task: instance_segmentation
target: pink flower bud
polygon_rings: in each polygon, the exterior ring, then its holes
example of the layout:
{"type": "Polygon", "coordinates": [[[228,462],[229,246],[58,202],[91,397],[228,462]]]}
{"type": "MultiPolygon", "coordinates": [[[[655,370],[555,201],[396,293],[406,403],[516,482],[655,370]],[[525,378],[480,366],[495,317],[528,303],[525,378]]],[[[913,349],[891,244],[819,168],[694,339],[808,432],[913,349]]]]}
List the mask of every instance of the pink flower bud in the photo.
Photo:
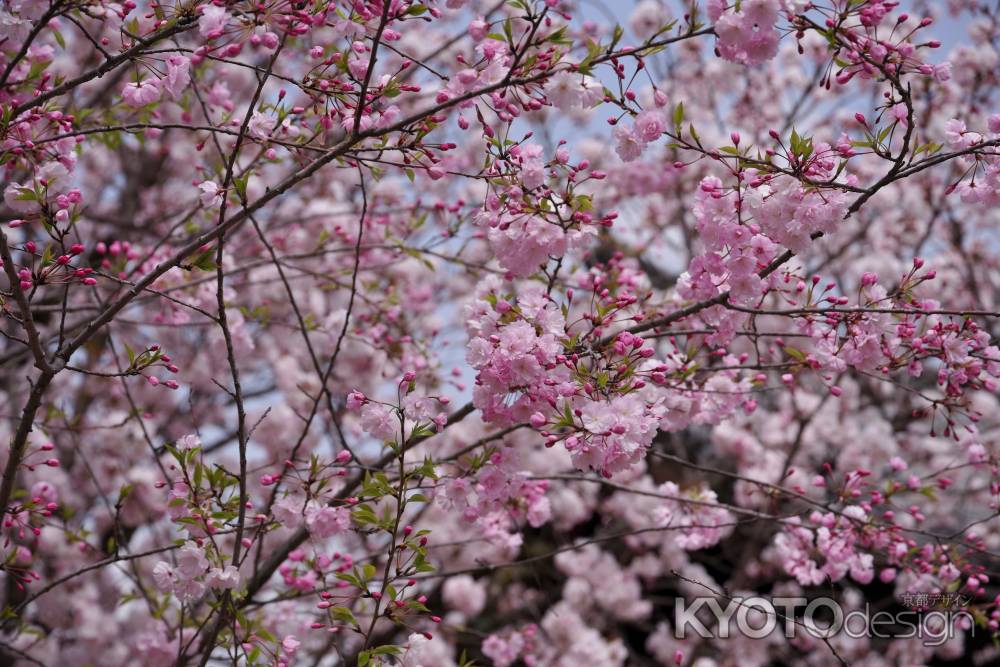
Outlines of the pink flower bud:
{"type": "Polygon", "coordinates": [[[351,410],[358,410],[367,400],[366,396],[361,392],[356,390],[349,393],[346,400],[346,407],[351,410]]]}

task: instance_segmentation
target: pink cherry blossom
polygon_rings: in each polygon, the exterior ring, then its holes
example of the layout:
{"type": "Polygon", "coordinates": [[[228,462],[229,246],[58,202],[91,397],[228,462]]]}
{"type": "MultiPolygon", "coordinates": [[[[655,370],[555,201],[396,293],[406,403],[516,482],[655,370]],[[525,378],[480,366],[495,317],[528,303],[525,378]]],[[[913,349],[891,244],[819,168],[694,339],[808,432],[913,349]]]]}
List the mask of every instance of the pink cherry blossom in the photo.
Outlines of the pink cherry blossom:
{"type": "Polygon", "coordinates": [[[122,91],[122,97],[125,103],[134,108],[139,108],[151,104],[159,99],[161,94],[160,85],[157,80],[146,79],[148,80],[126,84],[122,91]]]}
{"type": "Polygon", "coordinates": [[[51,665],[357,664],[382,667],[695,665],[982,664],[1000,637],[1000,590],[991,567],[1000,557],[1000,369],[997,223],[1000,204],[1000,14],[995,2],[901,3],[891,0],[635,0],[603,6],[559,0],[384,2],[155,3],[5,1],[0,9],[0,143],[5,176],[0,224],[0,490],[5,662],[51,665]],[[837,633],[823,641],[790,623],[761,638],[747,637],[731,599],[828,599],[845,612],[952,613],[959,621],[939,646],[913,637],[837,633]],[[703,623],[717,603],[726,617],[697,634],[674,612],[696,608],[703,623]]]}

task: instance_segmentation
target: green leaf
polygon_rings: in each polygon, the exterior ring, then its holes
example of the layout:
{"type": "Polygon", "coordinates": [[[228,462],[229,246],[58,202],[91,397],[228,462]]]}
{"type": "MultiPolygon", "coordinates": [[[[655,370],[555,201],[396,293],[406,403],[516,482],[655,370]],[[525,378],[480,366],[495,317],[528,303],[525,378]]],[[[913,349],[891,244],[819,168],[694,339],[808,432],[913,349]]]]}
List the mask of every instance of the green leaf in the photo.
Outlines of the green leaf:
{"type": "Polygon", "coordinates": [[[566,37],[567,26],[563,26],[552,33],[547,37],[545,41],[563,45],[572,44],[572,40],[566,37]]]}
{"type": "Polygon", "coordinates": [[[801,351],[793,347],[787,345],[782,349],[790,356],[798,361],[802,362],[806,360],[806,355],[801,351]]]}
{"type": "Polygon", "coordinates": [[[38,77],[41,73],[45,71],[51,63],[51,61],[40,61],[32,64],[26,79],[28,80],[32,80],[38,77]]]}
{"type": "Polygon", "coordinates": [[[215,250],[209,249],[198,255],[191,263],[191,267],[204,271],[213,271],[217,268],[213,256],[215,250]]]}
{"type": "Polygon", "coordinates": [[[620,24],[616,24],[613,33],[611,42],[607,49],[609,52],[614,50],[616,45],[618,44],[624,34],[624,30],[620,24]]]}
{"type": "Polygon", "coordinates": [[[378,520],[372,509],[366,505],[361,505],[353,510],[351,513],[352,521],[360,526],[378,524],[378,520]]]}
{"type": "Polygon", "coordinates": [[[126,499],[133,489],[133,484],[126,484],[121,487],[119,491],[117,504],[121,505],[124,500],[126,499]]]}
{"type": "Polygon", "coordinates": [[[251,173],[248,171],[240,176],[235,177],[233,181],[236,191],[241,200],[246,200],[246,194],[247,184],[251,173]]]}
{"type": "Polygon", "coordinates": [[[32,189],[25,187],[21,187],[18,191],[18,193],[14,200],[19,201],[38,201],[39,199],[38,195],[32,189]]]}
{"type": "Polygon", "coordinates": [[[356,619],[351,610],[345,607],[341,607],[337,606],[330,609],[332,615],[336,620],[356,626],[358,625],[356,619]]]}
{"type": "Polygon", "coordinates": [[[359,579],[353,575],[349,573],[344,572],[342,573],[338,573],[335,575],[337,579],[348,582],[357,588],[363,588],[363,587],[359,579]]]}

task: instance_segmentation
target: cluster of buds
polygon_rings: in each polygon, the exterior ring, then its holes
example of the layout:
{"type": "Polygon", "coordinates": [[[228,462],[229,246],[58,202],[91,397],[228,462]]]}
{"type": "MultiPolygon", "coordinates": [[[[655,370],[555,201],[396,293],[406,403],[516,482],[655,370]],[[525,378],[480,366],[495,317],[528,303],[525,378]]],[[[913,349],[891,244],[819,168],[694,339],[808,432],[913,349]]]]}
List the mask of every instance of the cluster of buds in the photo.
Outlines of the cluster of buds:
{"type": "MultiPolygon", "coordinates": [[[[21,290],[26,292],[38,285],[45,285],[66,284],[77,281],[84,285],[90,286],[95,285],[97,281],[92,275],[94,271],[88,267],[76,267],[72,266],[73,259],[85,252],[85,247],[81,244],[73,244],[68,251],[55,257],[51,247],[46,247],[41,256],[39,269],[34,270],[29,266],[22,266],[17,272],[18,284],[21,290]]],[[[38,246],[35,241],[28,241],[20,248],[27,254],[33,256],[38,255],[38,246]]],[[[4,266],[0,260],[0,267],[4,266]]]]}
{"type": "Polygon", "coordinates": [[[161,367],[174,374],[179,373],[179,367],[174,364],[171,357],[163,352],[158,344],[154,344],[139,354],[135,354],[131,349],[127,348],[130,364],[125,373],[143,375],[151,386],[164,386],[173,390],[178,389],[179,384],[173,379],[163,380],[154,375],[147,375],[143,372],[151,368],[161,367]]]}
{"type": "Polygon", "coordinates": [[[22,461],[22,465],[30,472],[33,472],[37,466],[42,465],[54,468],[59,467],[60,463],[58,459],[51,457],[48,453],[54,451],[54,444],[48,441],[37,448],[37,449],[27,454],[22,461]]]}

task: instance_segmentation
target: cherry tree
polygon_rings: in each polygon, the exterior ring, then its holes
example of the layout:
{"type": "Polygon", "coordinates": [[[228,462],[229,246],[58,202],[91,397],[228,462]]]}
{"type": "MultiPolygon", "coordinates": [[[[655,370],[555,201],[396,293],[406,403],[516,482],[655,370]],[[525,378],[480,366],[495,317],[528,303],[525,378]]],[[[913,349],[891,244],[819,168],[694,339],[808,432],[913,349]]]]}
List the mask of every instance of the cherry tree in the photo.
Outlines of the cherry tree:
{"type": "Polygon", "coordinates": [[[0,264],[0,342],[3,665],[346,665],[588,667],[646,666],[986,664],[1000,633],[1000,352],[996,341],[1000,302],[1000,5],[990,0],[652,0],[594,3],[554,0],[4,0],[0,5],[0,264]],[[963,610],[961,626],[939,643],[908,634],[742,634],[677,632],[676,608],[707,596],[718,605],[754,596],[830,597],[844,610],[963,610]]]}

